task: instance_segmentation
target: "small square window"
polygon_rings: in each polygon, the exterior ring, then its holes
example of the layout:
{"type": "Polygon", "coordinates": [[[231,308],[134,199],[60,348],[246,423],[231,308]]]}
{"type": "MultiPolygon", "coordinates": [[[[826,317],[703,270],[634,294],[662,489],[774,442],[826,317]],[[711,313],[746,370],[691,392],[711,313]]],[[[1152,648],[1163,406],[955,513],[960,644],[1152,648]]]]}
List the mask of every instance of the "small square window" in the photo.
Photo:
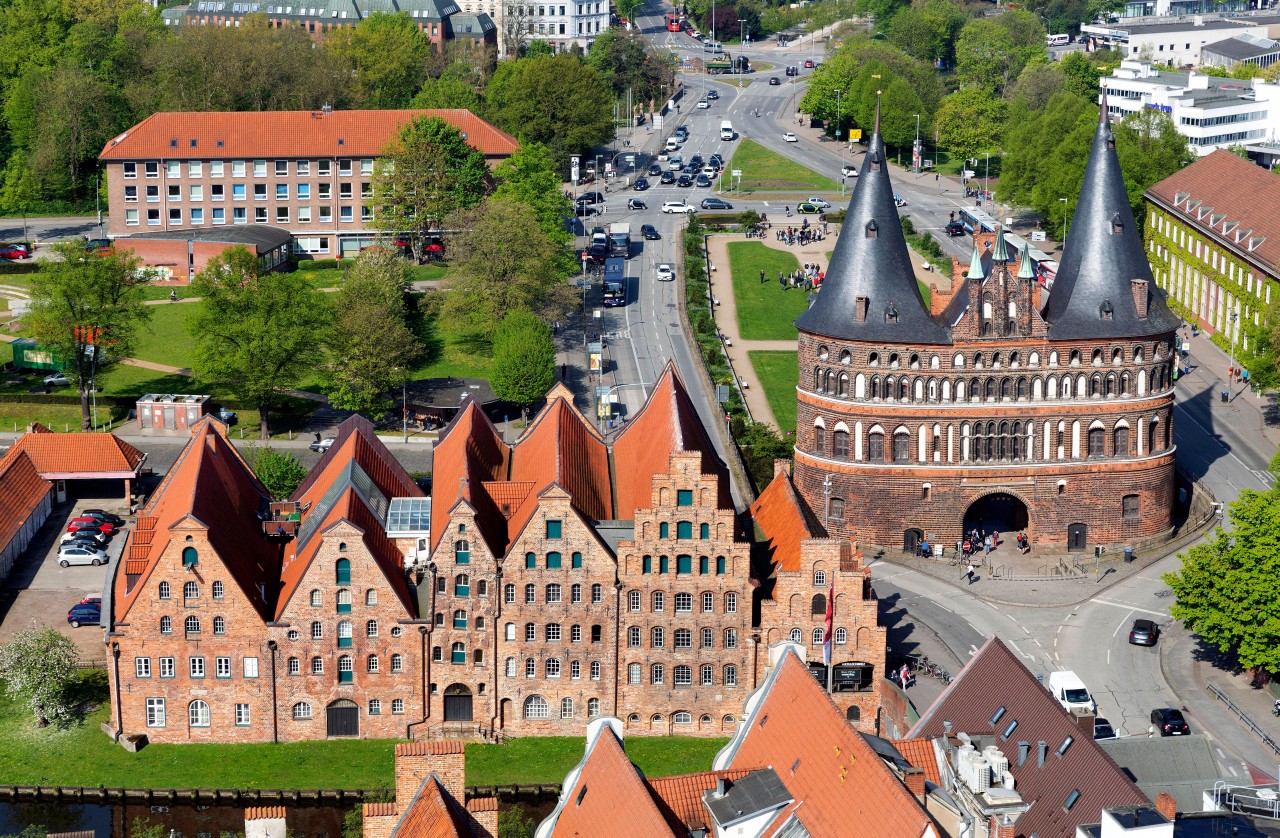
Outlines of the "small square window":
{"type": "Polygon", "coordinates": [[[545,529],[546,533],[546,538],[551,539],[558,539],[562,538],[562,521],[558,520],[547,520],[545,529]]]}

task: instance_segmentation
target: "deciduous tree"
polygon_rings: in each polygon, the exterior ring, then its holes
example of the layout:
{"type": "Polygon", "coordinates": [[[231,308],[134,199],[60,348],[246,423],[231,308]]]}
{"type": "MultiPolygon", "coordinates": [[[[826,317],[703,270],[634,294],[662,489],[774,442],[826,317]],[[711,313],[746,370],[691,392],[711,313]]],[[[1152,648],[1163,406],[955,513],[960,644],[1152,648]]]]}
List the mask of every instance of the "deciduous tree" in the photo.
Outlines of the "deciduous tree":
{"type": "Polygon", "coordinates": [[[394,13],[375,12],[359,21],[354,27],[339,27],[330,32],[326,47],[349,62],[353,70],[358,102],[368,108],[390,109],[406,107],[426,78],[433,49],[429,38],[406,11],[394,13]]]}
{"type": "Polygon", "coordinates": [[[251,445],[246,453],[246,459],[263,485],[274,500],[284,500],[293,493],[306,477],[307,471],[293,454],[278,450],[270,446],[259,448],[255,445],[251,445]]]}
{"type": "Polygon", "coordinates": [[[524,409],[545,395],[555,382],[555,346],[550,327],[535,314],[524,308],[516,308],[504,317],[494,336],[491,383],[495,396],[524,409]]]}
{"type": "Polygon", "coordinates": [[[492,171],[498,185],[492,194],[492,199],[517,201],[531,208],[537,216],[539,226],[550,241],[567,247],[574,240],[563,220],[572,214],[572,206],[562,190],[554,159],[547,147],[539,143],[527,143],[492,171]]]}
{"type": "Polygon", "coordinates": [[[10,696],[24,700],[32,711],[40,728],[46,727],[52,722],[66,720],[73,711],[67,688],[76,670],[79,658],[78,648],[71,639],[51,628],[42,626],[33,620],[25,627],[19,630],[7,644],[0,648],[0,678],[10,696]]]}
{"type": "Polygon", "coordinates": [[[331,316],[325,295],[313,289],[299,273],[259,273],[258,257],[239,245],[211,260],[191,285],[192,294],[202,298],[187,322],[194,341],[196,379],[232,390],[242,404],[260,410],[260,438],[270,438],[270,412],[278,407],[284,394],[320,366],[324,338],[331,316]]]}
{"type": "Polygon", "coordinates": [[[571,154],[583,153],[614,138],[613,97],[608,82],[596,69],[585,64],[580,57],[566,53],[507,61],[499,65],[486,89],[486,98],[492,118],[499,126],[515,135],[523,142],[540,142],[549,147],[559,167],[565,167],[571,154]]]}
{"type": "Polygon", "coordinates": [[[103,254],[87,253],[75,242],[57,248],[60,259],[50,261],[45,269],[32,275],[31,310],[26,319],[33,336],[65,364],[68,377],[76,382],[80,396],[83,431],[92,428],[90,392],[99,375],[132,352],[140,329],[150,317],[151,309],[145,305],[142,287],[145,283],[137,274],[138,261],[128,252],[117,250],[103,254]]]}
{"type": "Polygon", "coordinates": [[[948,150],[952,155],[965,159],[974,158],[984,149],[998,149],[1004,124],[1007,106],[1002,100],[995,98],[980,87],[965,87],[946,97],[938,112],[936,120],[940,145],[948,150]]]}
{"type": "Polygon", "coordinates": [[[669,53],[656,51],[646,37],[638,31],[629,32],[618,28],[612,28],[598,36],[592,44],[586,61],[608,80],[615,97],[625,99],[629,90],[634,105],[666,99],[671,91],[676,69],[675,61],[669,53]]]}
{"type": "Polygon", "coordinates": [[[482,154],[470,146],[458,130],[440,118],[420,116],[402,126],[397,137],[390,142],[377,162],[372,186],[375,225],[386,233],[406,233],[415,258],[421,259],[429,231],[440,228],[445,218],[458,211],[472,207],[481,201],[488,186],[489,171],[482,154]]]}
{"type": "Polygon", "coordinates": [[[1005,99],[1012,104],[1018,115],[1009,114],[1015,120],[1020,120],[1030,111],[1041,111],[1053,96],[1068,87],[1068,80],[1059,64],[1040,63],[1030,65],[1024,69],[1015,82],[1005,89],[1005,99]]]}

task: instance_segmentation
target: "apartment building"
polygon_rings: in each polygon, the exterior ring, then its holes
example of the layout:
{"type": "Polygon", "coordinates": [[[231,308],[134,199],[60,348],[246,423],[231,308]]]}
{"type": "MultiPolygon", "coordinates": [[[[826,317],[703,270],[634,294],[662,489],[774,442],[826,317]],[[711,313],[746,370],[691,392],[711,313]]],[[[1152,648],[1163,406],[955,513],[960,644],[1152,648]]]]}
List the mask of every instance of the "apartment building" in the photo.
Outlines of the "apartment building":
{"type": "Polygon", "coordinates": [[[349,256],[373,242],[371,194],[375,162],[405,123],[419,117],[439,117],[453,126],[494,166],[518,149],[516,139],[464,109],[420,110],[336,111],[327,108],[317,111],[156,113],[109,141],[100,155],[108,176],[109,236],[120,239],[134,234],[216,229],[223,226],[270,225],[290,232],[295,254],[349,256]]]}

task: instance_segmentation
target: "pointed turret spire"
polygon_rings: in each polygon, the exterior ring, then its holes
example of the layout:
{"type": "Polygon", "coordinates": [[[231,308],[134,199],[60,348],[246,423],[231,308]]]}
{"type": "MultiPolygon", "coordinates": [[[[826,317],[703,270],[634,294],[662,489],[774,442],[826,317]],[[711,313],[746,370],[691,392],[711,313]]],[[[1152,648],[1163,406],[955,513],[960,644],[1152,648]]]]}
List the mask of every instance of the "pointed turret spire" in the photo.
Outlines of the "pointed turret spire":
{"type": "Polygon", "coordinates": [[[1009,260],[1003,229],[1002,227],[997,227],[992,256],[993,262],[1000,263],[1007,263],[1009,260]]]}
{"type": "Polygon", "coordinates": [[[950,334],[932,317],[919,289],[896,207],[880,131],[880,102],[878,90],[874,125],[863,167],[849,205],[838,242],[821,289],[811,307],[795,321],[798,329],[816,335],[845,339],[892,343],[951,344],[950,334]]]}
{"type": "Polygon", "coordinates": [[[982,264],[982,255],[980,249],[975,242],[968,272],[965,277],[968,279],[982,280],[985,276],[982,264]]]}
{"type": "Polygon", "coordinates": [[[1036,267],[1030,255],[1030,250],[1029,245],[1025,241],[1019,256],[1019,267],[1016,275],[1018,279],[1033,280],[1036,278],[1036,267]]]}
{"type": "Polygon", "coordinates": [[[1164,291],[1156,287],[1131,208],[1115,148],[1116,141],[1107,117],[1107,99],[1104,85],[1101,95],[1099,119],[1083,180],[1082,189],[1059,268],[1044,313],[1051,339],[1121,338],[1156,335],[1176,329],[1180,321],[1166,308],[1164,291]]]}

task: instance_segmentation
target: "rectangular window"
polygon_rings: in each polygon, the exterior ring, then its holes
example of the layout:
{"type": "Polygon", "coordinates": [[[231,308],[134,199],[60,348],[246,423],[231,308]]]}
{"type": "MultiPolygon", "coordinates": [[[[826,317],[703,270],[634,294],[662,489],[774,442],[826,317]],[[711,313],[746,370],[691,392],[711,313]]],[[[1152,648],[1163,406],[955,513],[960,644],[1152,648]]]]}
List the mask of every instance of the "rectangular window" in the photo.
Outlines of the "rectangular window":
{"type": "Polygon", "coordinates": [[[182,224],[182,210],[179,208],[170,208],[168,214],[168,219],[170,224],[182,224]]]}
{"type": "Polygon", "coordinates": [[[332,185],[328,183],[317,184],[317,190],[318,198],[322,200],[329,200],[332,196],[332,185]]]}
{"type": "Polygon", "coordinates": [[[348,159],[338,161],[338,172],[340,176],[350,176],[352,173],[352,161],[348,159]]]}
{"type": "Polygon", "coordinates": [[[233,224],[247,224],[247,210],[243,207],[235,207],[233,210],[233,224]]]}
{"type": "Polygon", "coordinates": [[[254,184],[254,201],[263,201],[267,200],[267,185],[263,183],[254,184]]]}
{"type": "Polygon", "coordinates": [[[276,184],[275,194],[276,200],[288,200],[289,196],[289,185],[285,182],[276,184]]]}
{"type": "Polygon", "coordinates": [[[301,183],[296,185],[297,200],[310,200],[310,184],[301,183]]]}
{"type": "Polygon", "coordinates": [[[392,714],[404,714],[404,703],[403,699],[392,699],[392,714]]]}
{"type": "Polygon", "coordinates": [[[364,204],[361,208],[361,218],[362,222],[369,222],[373,220],[372,208],[364,204]]]}
{"type": "Polygon", "coordinates": [[[559,520],[547,520],[545,530],[546,538],[551,539],[560,539],[562,536],[562,522],[559,520]]]}
{"type": "Polygon", "coordinates": [[[257,160],[253,162],[253,174],[255,178],[267,177],[267,164],[265,160],[257,160]]]}
{"type": "Polygon", "coordinates": [[[693,506],[693,490],[677,490],[677,506],[693,506]]]}
{"type": "Polygon", "coordinates": [[[280,177],[288,175],[288,162],[285,160],[276,160],[274,163],[274,171],[276,176],[280,177]]]}
{"type": "Polygon", "coordinates": [[[246,188],[245,184],[232,184],[232,199],[238,201],[242,201],[246,199],[246,188]]]}
{"type": "Polygon", "coordinates": [[[176,179],[181,177],[181,161],[166,161],[166,177],[172,179],[176,179]]]}
{"type": "Polygon", "coordinates": [[[167,188],[167,197],[169,201],[181,201],[181,186],[178,184],[170,184],[167,188]]]}
{"type": "Polygon", "coordinates": [[[250,725],[250,705],[246,703],[236,703],[235,708],[235,724],[238,726],[246,726],[250,725]]]}
{"type": "Polygon", "coordinates": [[[318,209],[318,219],[320,223],[328,223],[332,221],[332,207],[328,206],[320,206],[318,209]]]}
{"type": "Polygon", "coordinates": [[[341,183],[339,186],[339,198],[344,199],[351,199],[353,196],[353,187],[351,183],[341,183]]]}
{"type": "Polygon", "coordinates": [[[194,656],[189,659],[189,675],[193,678],[205,678],[205,662],[203,656],[194,656]]]}
{"type": "Polygon", "coordinates": [[[135,226],[139,224],[139,211],[136,209],[125,209],[125,222],[127,226],[135,226]]]}
{"type": "Polygon", "coordinates": [[[175,657],[159,657],[158,662],[159,676],[162,678],[173,678],[176,674],[175,657]]]}
{"type": "Polygon", "coordinates": [[[258,658],[254,657],[245,657],[243,660],[243,676],[246,678],[258,678],[258,658]]]}
{"type": "Polygon", "coordinates": [[[340,209],[340,222],[344,222],[348,223],[354,221],[354,214],[352,206],[342,206],[340,209]]]}
{"type": "Polygon", "coordinates": [[[225,210],[219,206],[212,209],[212,223],[218,225],[225,224],[225,210]]]}
{"type": "Polygon", "coordinates": [[[297,223],[310,223],[312,219],[312,207],[298,207],[297,212],[297,223]]]}
{"type": "Polygon", "coordinates": [[[190,220],[191,224],[203,224],[204,220],[204,212],[203,208],[192,208],[190,211],[190,220]]]}
{"type": "Polygon", "coordinates": [[[218,178],[224,176],[224,161],[210,161],[209,166],[211,178],[218,178]]]}
{"type": "Polygon", "coordinates": [[[277,206],[276,208],[275,219],[276,223],[285,224],[289,223],[290,217],[289,207],[285,206],[277,206]]]}
{"type": "Polygon", "coordinates": [[[188,192],[190,202],[191,201],[203,201],[203,186],[199,184],[190,184],[188,192]]]}
{"type": "Polygon", "coordinates": [[[369,158],[360,160],[360,173],[363,175],[372,175],[374,168],[374,160],[369,158]]]}
{"type": "Polygon", "coordinates": [[[126,179],[136,179],[137,175],[136,163],[132,162],[127,162],[123,164],[123,177],[126,179]]]}
{"type": "Polygon", "coordinates": [[[135,658],[135,674],[137,678],[151,678],[151,663],[150,658],[146,657],[135,658]]]}
{"type": "Polygon", "coordinates": [[[310,176],[310,161],[301,160],[296,162],[296,174],[300,177],[306,177],[310,176]]]}
{"type": "Polygon", "coordinates": [[[145,170],[145,177],[150,179],[159,178],[159,162],[147,162],[144,164],[145,170]]]}
{"type": "Polygon", "coordinates": [[[188,161],[188,178],[201,178],[203,165],[202,161],[188,161]]]}
{"type": "Polygon", "coordinates": [[[233,161],[232,166],[232,177],[246,177],[246,161],[233,161]]]}
{"type": "Polygon", "coordinates": [[[254,219],[255,223],[266,223],[268,219],[267,207],[255,207],[255,214],[254,219]]]}
{"type": "Polygon", "coordinates": [[[332,161],[328,160],[319,160],[317,163],[317,172],[318,176],[325,177],[330,176],[332,171],[332,161]]]}
{"type": "Polygon", "coordinates": [[[159,202],[159,187],[154,185],[148,185],[146,188],[146,198],[147,202],[159,202]]]}
{"type": "Polygon", "coordinates": [[[160,213],[159,209],[149,209],[147,212],[147,224],[150,226],[159,226],[160,222],[160,213]]]}
{"type": "Polygon", "coordinates": [[[125,202],[138,202],[138,197],[137,186],[135,185],[124,186],[124,198],[125,202]]]}
{"type": "Polygon", "coordinates": [[[163,728],[166,724],[165,698],[146,698],[146,723],[147,727],[163,728]]]}
{"type": "Polygon", "coordinates": [[[215,660],[215,673],[217,678],[231,678],[231,658],[218,656],[215,660]]]}

